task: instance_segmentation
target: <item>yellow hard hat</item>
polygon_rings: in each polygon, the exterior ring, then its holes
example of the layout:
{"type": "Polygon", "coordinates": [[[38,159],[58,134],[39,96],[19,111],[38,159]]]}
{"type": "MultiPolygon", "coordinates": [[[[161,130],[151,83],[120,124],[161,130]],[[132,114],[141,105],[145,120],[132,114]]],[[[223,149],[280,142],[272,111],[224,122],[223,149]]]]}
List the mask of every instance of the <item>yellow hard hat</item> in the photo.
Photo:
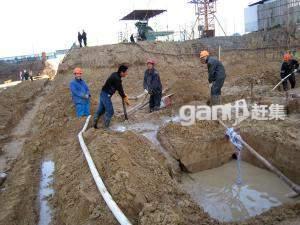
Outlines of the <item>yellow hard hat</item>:
{"type": "Polygon", "coordinates": [[[201,51],[200,54],[200,58],[203,58],[209,56],[209,52],[205,50],[203,51],[201,51]]]}

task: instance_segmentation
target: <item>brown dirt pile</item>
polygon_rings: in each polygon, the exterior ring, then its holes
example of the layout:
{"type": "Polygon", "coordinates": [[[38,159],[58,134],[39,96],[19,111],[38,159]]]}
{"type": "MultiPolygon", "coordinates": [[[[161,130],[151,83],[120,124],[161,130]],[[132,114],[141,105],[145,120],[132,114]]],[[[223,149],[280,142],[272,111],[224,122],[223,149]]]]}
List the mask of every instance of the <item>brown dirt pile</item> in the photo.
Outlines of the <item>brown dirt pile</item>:
{"type": "Polygon", "coordinates": [[[196,172],[214,168],[222,165],[230,160],[231,156],[234,152],[234,150],[230,143],[225,138],[223,129],[216,122],[206,121],[200,121],[194,125],[187,127],[171,123],[161,129],[158,134],[158,137],[164,147],[171,153],[173,157],[180,161],[189,172],[196,172]]]}
{"type": "MultiPolygon", "coordinates": [[[[84,119],[75,119],[75,110],[70,98],[69,83],[72,78],[71,71],[76,66],[82,66],[85,72],[83,77],[87,82],[91,90],[92,95],[91,114],[95,112],[98,101],[99,92],[105,80],[116,69],[117,63],[130,62],[129,76],[123,81],[126,92],[131,96],[139,94],[143,91],[142,84],[145,60],[149,57],[157,58],[158,63],[157,68],[160,72],[163,85],[171,87],[171,91],[175,91],[178,96],[178,104],[185,103],[191,100],[201,100],[205,94],[205,87],[207,83],[206,68],[200,64],[199,59],[189,57],[151,54],[143,51],[137,46],[121,44],[117,45],[84,48],[72,51],[60,67],[60,72],[51,84],[51,88],[40,107],[34,128],[35,132],[24,148],[24,153],[17,162],[6,183],[7,190],[0,193],[0,201],[8,204],[0,204],[0,225],[21,225],[36,224],[38,212],[36,205],[36,199],[38,186],[40,161],[44,154],[53,154],[55,165],[55,194],[51,202],[55,210],[52,224],[61,225],[81,224],[98,225],[114,225],[118,224],[102,199],[99,195],[82,153],[76,136],[84,124],[84,119]],[[178,82],[185,79],[191,82],[178,82]]],[[[142,137],[131,132],[127,132],[122,134],[90,129],[85,135],[87,142],[96,165],[110,193],[134,224],[150,225],[157,224],[179,225],[184,224],[220,224],[205,213],[179,188],[175,180],[171,178],[154,148],[142,137]]],[[[210,163],[202,164],[207,168],[215,164],[214,158],[226,158],[220,150],[226,146],[223,130],[212,124],[200,123],[190,129],[169,124],[162,135],[171,140],[170,144],[176,150],[172,153],[182,156],[184,151],[196,153],[197,150],[202,154],[199,158],[206,157],[206,162],[213,156],[210,163]],[[209,154],[201,148],[200,144],[216,150],[209,154]],[[217,139],[221,140],[218,146],[211,143],[217,139]],[[210,131],[214,131],[214,137],[210,131]]],[[[283,221],[299,218],[299,204],[294,206],[285,206],[274,209],[260,216],[242,223],[251,225],[270,224],[279,224],[283,221]]],[[[142,46],[147,49],[160,50],[168,53],[175,53],[190,52],[190,48],[184,44],[166,43],[146,43],[142,46]]],[[[120,99],[116,94],[113,99],[116,113],[121,111],[121,104],[120,99]]],[[[140,114],[140,118],[148,120],[148,114],[140,114]]]]}
{"type": "Polygon", "coordinates": [[[9,136],[11,130],[19,121],[24,115],[26,111],[30,108],[34,98],[41,93],[48,81],[46,80],[37,80],[39,81],[29,82],[31,81],[23,82],[16,86],[8,88],[2,91],[0,95],[0,103],[1,101],[0,110],[0,143],[6,140],[9,136]]]}
{"type": "MultiPolygon", "coordinates": [[[[246,123],[241,125],[241,134],[244,140],[249,144],[276,167],[293,181],[299,184],[300,182],[300,163],[300,144],[299,140],[300,130],[300,125],[299,120],[289,119],[279,122],[277,120],[276,124],[272,123],[269,121],[264,122],[262,121],[259,122],[251,121],[251,123],[246,123]]],[[[263,167],[247,150],[243,155],[243,159],[253,164],[258,166],[263,167]]]]}
{"type": "Polygon", "coordinates": [[[192,202],[188,196],[178,188],[176,182],[172,180],[167,171],[156,159],[154,150],[143,137],[130,132],[120,133],[95,132],[91,129],[86,134],[88,145],[94,160],[99,171],[106,183],[109,190],[125,213],[130,218],[140,224],[204,224],[212,220],[192,202]]]}

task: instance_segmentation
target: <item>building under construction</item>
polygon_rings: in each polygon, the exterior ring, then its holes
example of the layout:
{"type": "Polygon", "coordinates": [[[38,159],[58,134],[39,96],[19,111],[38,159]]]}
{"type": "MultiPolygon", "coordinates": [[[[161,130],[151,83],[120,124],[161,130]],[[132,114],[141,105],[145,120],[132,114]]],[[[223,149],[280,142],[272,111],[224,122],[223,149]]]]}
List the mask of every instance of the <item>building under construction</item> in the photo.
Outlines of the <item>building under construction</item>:
{"type": "Polygon", "coordinates": [[[300,23],[300,0],[266,0],[262,1],[252,1],[249,5],[249,7],[245,9],[245,32],[251,32],[260,30],[264,30],[280,26],[285,27],[292,28],[296,28],[300,23]]]}

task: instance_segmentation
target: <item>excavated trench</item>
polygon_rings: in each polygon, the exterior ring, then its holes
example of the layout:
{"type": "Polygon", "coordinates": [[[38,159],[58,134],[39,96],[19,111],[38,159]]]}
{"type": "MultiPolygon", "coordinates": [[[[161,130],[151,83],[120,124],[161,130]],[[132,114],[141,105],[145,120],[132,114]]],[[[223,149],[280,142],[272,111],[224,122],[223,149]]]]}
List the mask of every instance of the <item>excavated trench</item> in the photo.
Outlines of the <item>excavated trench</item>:
{"type": "MultiPolygon", "coordinates": [[[[291,191],[288,186],[284,183],[274,174],[262,168],[257,167],[258,162],[250,164],[244,161],[241,162],[241,173],[242,183],[237,185],[237,176],[238,176],[236,160],[230,159],[234,151],[232,147],[229,143],[225,143],[225,137],[218,134],[216,138],[210,139],[204,138],[204,142],[196,143],[185,138],[179,139],[174,138],[171,144],[166,142],[167,135],[166,128],[171,125],[172,134],[181,136],[179,132],[173,126],[180,126],[180,117],[175,116],[173,117],[162,117],[157,121],[150,121],[139,123],[130,123],[114,124],[111,129],[119,132],[132,131],[142,135],[147,138],[166,159],[169,165],[172,169],[170,175],[178,181],[178,185],[187,193],[190,195],[194,202],[213,218],[223,222],[238,221],[242,221],[254,216],[259,215],[273,207],[279,206],[285,203],[292,203],[298,200],[286,197],[291,191]],[[181,147],[187,147],[188,151],[181,153],[171,148],[173,146],[178,146],[178,142],[181,147]],[[200,149],[201,153],[196,151],[200,149]],[[184,139],[186,143],[183,145],[184,139]]],[[[191,136],[197,136],[197,132],[194,134],[187,134],[191,136]]],[[[202,130],[203,133],[210,130],[202,130]]],[[[213,127],[217,126],[214,122],[213,127]]]]}

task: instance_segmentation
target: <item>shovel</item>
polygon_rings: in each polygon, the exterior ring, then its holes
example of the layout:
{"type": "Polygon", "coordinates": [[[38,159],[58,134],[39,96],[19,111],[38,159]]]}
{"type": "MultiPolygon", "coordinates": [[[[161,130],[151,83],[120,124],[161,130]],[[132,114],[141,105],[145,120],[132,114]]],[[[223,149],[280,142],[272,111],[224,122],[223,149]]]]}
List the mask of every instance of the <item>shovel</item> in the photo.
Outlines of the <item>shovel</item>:
{"type": "Polygon", "coordinates": [[[125,121],[128,120],[128,117],[125,103],[124,98],[122,98],[123,111],[124,113],[125,121]]]}

